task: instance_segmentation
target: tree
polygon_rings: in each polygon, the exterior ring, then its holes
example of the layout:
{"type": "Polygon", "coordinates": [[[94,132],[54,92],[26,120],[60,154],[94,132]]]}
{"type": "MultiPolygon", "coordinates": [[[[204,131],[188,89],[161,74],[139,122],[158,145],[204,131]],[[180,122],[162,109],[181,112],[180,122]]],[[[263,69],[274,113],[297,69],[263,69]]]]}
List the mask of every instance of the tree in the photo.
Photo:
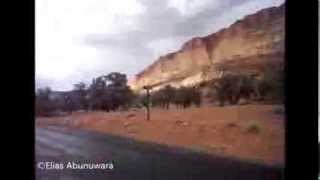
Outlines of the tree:
{"type": "Polygon", "coordinates": [[[258,87],[261,94],[261,98],[264,100],[271,100],[276,102],[280,102],[282,103],[284,99],[284,73],[283,69],[280,65],[276,66],[268,65],[265,70],[263,74],[263,77],[259,83],[258,87]]]}
{"type": "Polygon", "coordinates": [[[106,107],[106,103],[108,102],[108,97],[106,83],[103,78],[104,77],[99,77],[93,79],[91,84],[89,88],[89,101],[90,107],[91,109],[100,110],[104,110],[109,111],[109,108],[106,107]]]}
{"type": "Polygon", "coordinates": [[[53,101],[51,100],[50,96],[52,92],[51,88],[49,87],[45,87],[47,88],[41,88],[37,90],[36,95],[36,115],[41,116],[50,116],[51,114],[55,109],[55,105],[53,101]]]}
{"type": "Polygon", "coordinates": [[[65,94],[63,98],[64,98],[64,107],[63,109],[69,113],[71,113],[75,110],[77,109],[77,103],[75,101],[75,97],[74,99],[70,93],[66,94],[65,94]]]}
{"type": "Polygon", "coordinates": [[[220,106],[224,106],[224,105],[226,101],[230,104],[237,104],[240,98],[242,97],[247,100],[247,103],[250,99],[252,94],[253,94],[257,97],[261,96],[260,95],[257,88],[257,80],[252,76],[244,74],[237,74],[233,73],[235,74],[227,74],[223,76],[215,82],[214,87],[217,93],[218,101],[219,99],[220,106]]]}
{"type": "Polygon", "coordinates": [[[144,104],[145,102],[145,106],[147,110],[147,121],[151,120],[150,119],[150,90],[153,88],[150,86],[144,86],[143,89],[146,90],[146,98],[144,104]]]}
{"type": "Polygon", "coordinates": [[[173,98],[174,100],[175,92],[175,88],[171,87],[173,86],[168,85],[166,86],[165,87],[162,92],[163,92],[164,104],[165,108],[168,109],[169,109],[170,103],[172,103],[173,98]]]}
{"type": "Polygon", "coordinates": [[[110,74],[96,78],[93,80],[91,85],[90,86],[89,90],[89,94],[91,106],[95,109],[99,109],[108,111],[113,110],[113,111],[119,109],[120,107],[127,108],[130,106],[134,96],[133,93],[127,84],[127,79],[125,74],[123,74],[116,72],[115,72],[110,73],[110,74]]]}
{"type": "Polygon", "coordinates": [[[184,108],[186,108],[192,105],[193,104],[199,107],[200,106],[202,101],[201,100],[201,94],[199,90],[197,88],[193,87],[181,87],[174,92],[176,92],[174,98],[174,102],[178,107],[181,106],[184,108]]]}
{"type": "Polygon", "coordinates": [[[79,83],[75,84],[74,83],[74,88],[72,92],[74,94],[76,103],[77,104],[77,108],[79,109],[83,109],[88,110],[88,97],[87,99],[88,92],[86,86],[86,84],[82,82],[79,83]]]}
{"type": "Polygon", "coordinates": [[[107,84],[107,91],[109,92],[110,102],[108,103],[111,103],[110,108],[113,110],[115,110],[121,107],[127,108],[131,103],[133,99],[133,93],[127,84],[127,78],[125,74],[120,73],[116,72],[112,72],[106,76],[105,77],[107,84]]]}
{"type": "Polygon", "coordinates": [[[192,101],[194,104],[195,105],[198,107],[200,107],[202,103],[202,95],[200,91],[194,88],[192,92],[192,101]]]}
{"type": "Polygon", "coordinates": [[[175,97],[175,93],[176,89],[169,85],[166,85],[165,87],[152,94],[152,102],[153,106],[159,106],[163,108],[169,109],[170,105],[175,97]]]}
{"type": "Polygon", "coordinates": [[[214,85],[215,91],[216,89],[218,99],[220,104],[220,106],[224,106],[225,102],[228,101],[229,101],[231,104],[233,100],[233,96],[237,90],[236,87],[237,87],[236,80],[237,82],[237,77],[232,75],[227,75],[223,76],[219,79],[218,79],[214,85]]]}

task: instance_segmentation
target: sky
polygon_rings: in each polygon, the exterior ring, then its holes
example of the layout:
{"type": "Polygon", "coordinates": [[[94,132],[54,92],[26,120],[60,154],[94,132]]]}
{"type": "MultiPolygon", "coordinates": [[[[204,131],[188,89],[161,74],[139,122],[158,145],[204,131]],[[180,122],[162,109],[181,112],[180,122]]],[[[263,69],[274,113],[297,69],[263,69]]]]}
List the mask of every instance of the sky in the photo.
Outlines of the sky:
{"type": "Polygon", "coordinates": [[[126,73],[129,79],[153,62],[160,56],[180,49],[183,43],[196,36],[204,36],[215,32],[234,23],[235,21],[264,8],[281,5],[285,0],[159,0],[36,0],[36,59],[36,88],[50,86],[53,90],[71,90],[74,84],[80,82],[90,83],[92,78],[112,72],[126,73]]]}

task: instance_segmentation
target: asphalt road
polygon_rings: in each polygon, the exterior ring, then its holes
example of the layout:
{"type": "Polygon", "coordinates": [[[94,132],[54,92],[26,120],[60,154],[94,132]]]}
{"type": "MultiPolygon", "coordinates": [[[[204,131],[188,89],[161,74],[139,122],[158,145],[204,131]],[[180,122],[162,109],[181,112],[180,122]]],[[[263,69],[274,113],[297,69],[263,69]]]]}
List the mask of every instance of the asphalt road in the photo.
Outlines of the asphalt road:
{"type": "Polygon", "coordinates": [[[178,148],[170,148],[160,145],[137,142],[133,140],[88,131],[72,129],[66,129],[58,127],[42,128],[37,127],[36,132],[36,180],[82,180],[86,179],[91,180],[136,180],[204,180],[208,179],[213,180],[275,180],[282,179],[282,168],[271,167],[230,159],[215,157],[178,148]],[[85,163],[113,163],[113,169],[96,169],[92,170],[88,169],[66,169],[67,162],[74,162],[78,164],[85,163]],[[37,167],[39,162],[52,162],[52,164],[63,164],[64,170],[54,169],[50,166],[46,169],[41,169],[37,167]]]}

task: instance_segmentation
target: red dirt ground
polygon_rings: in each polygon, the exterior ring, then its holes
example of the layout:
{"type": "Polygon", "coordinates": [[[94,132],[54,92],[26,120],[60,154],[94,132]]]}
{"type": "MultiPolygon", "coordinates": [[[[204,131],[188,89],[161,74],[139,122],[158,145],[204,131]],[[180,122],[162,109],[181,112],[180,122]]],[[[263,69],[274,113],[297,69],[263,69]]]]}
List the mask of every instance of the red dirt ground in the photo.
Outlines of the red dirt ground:
{"type": "Polygon", "coordinates": [[[68,126],[93,130],[105,133],[134,138],[139,140],[164,144],[171,146],[179,146],[209,153],[217,155],[226,156],[269,164],[284,164],[285,136],[284,115],[276,115],[274,111],[283,106],[267,105],[244,105],[243,106],[209,107],[178,109],[173,108],[168,110],[160,109],[152,109],[151,114],[151,121],[147,121],[144,109],[121,112],[113,112],[109,113],[103,112],[77,112],[69,116],[49,118],[37,118],[37,125],[62,124],[68,126]]]}

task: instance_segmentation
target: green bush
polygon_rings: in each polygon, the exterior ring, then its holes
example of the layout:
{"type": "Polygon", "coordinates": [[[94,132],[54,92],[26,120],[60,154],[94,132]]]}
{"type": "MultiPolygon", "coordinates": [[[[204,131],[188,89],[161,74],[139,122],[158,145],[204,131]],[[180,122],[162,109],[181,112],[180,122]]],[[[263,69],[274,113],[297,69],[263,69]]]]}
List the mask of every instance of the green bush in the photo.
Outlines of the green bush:
{"type": "Polygon", "coordinates": [[[256,122],[251,122],[246,129],[246,132],[254,134],[259,134],[261,132],[261,128],[259,124],[256,122]]]}

